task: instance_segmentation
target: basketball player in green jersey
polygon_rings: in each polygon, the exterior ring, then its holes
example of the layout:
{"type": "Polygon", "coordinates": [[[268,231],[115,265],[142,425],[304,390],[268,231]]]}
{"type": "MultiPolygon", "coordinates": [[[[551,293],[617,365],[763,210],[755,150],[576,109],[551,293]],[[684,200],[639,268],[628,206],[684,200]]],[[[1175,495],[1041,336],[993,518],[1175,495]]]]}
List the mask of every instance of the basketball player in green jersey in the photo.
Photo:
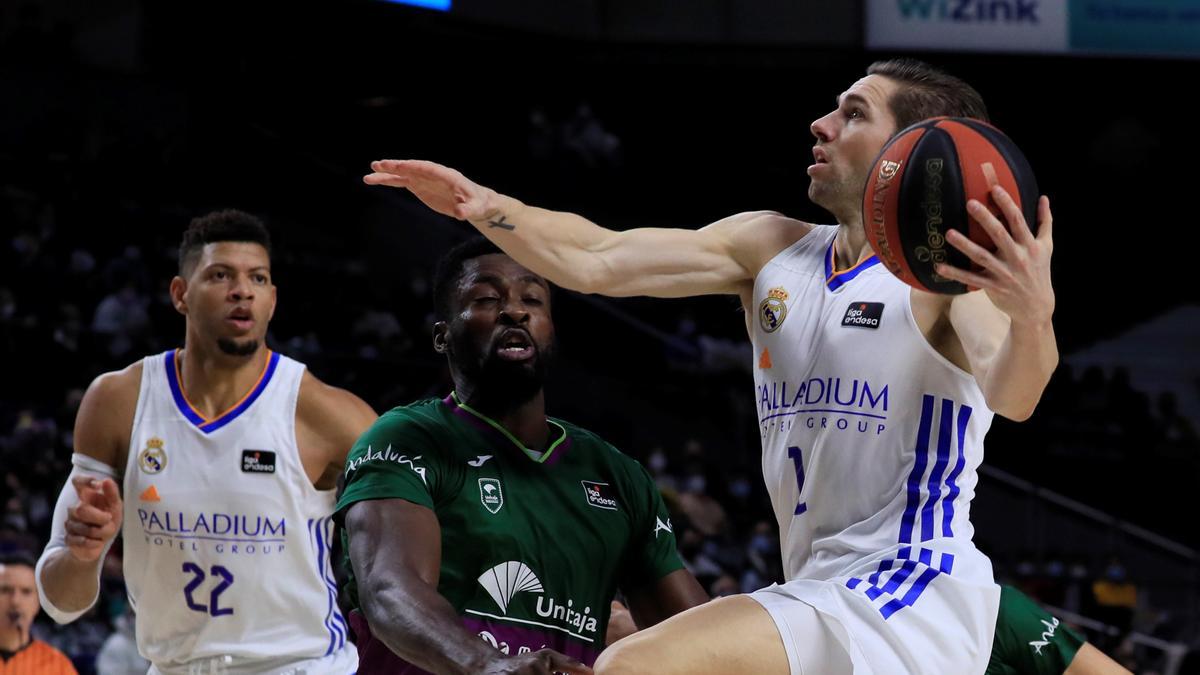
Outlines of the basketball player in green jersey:
{"type": "Polygon", "coordinates": [[[352,575],[347,588],[360,655],[359,673],[586,673],[604,645],[610,603],[618,587],[625,593],[636,623],[643,628],[707,600],[704,592],[679,559],[668,513],[648,472],[593,433],[545,415],[542,382],[555,345],[548,283],[481,238],[460,245],[444,258],[434,279],[435,310],[434,349],[447,356],[455,388],[444,400],[430,399],[385,413],[351,450],[338,506],[352,575]]]}
{"type": "Polygon", "coordinates": [[[1090,644],[1079,634],[1014,587],[1001,584],[1001,596],[991,656],[985,675],[1129,675],[1129,671],[1090,644]]]}

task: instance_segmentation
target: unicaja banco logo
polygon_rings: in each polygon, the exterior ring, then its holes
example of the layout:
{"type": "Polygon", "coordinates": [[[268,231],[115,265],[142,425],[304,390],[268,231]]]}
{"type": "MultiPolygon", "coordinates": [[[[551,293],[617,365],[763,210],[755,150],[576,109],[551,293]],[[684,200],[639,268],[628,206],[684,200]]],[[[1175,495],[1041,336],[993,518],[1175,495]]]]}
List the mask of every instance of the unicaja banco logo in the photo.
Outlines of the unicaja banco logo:
{"type": "Polygon", "coordinates": [[[508,561],[499,564],[486,571],[478,577],[478,581],[484,588],[500,609],[502,614],[507,614],[507,608],[512,598],[517,594],[523,592],[541,593],[544,589],[540,581],[531,569],[521,561],[508,561]]]}
{"type": "MultiPolygon", "coordinates": [[[[576,604],[571,598],[564,602],[548,595],[538,577],[525,563],[518,561],[507,561],[490,568],[478,577],[478,580],[506,618],[514,597],[523,592],[537,594],[537,600],[534,610],[537,616],[552,623],[536,625],[564,632],[590,642],[594,640],[600,626],[597,617],[593,615],[590,605],[583,603],[576,604]]],[[[529,617],[518,617],[513,620],[529,623],[529,617]]],[[[470,609],[466,609],[468,613],[493,616],[470,609]]]]}

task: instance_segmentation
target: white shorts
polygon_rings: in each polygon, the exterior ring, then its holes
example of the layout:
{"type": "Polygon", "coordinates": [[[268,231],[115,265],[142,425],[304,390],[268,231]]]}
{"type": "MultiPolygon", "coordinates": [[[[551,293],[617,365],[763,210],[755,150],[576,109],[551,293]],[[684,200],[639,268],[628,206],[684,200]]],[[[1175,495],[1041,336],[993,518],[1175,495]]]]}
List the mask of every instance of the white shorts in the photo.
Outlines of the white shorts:
{"type": "Polygon", "coordinates": [[[825,581],[802,579],[768,587],[749,594],[770,613],[782,638],[793,675],[852,673],[856,675],[944,674],[967,675],[984,673],[990,657],[999,600],[999,586],[973,584],[942,574],[925,589],[918,602],[885,616],[879,609],[888,598],[868,598],[861,583],[848,585],[849,577],[825,581]]]}
{"type": "Polygon", "coordinates": [[[272,660],[237,663],[230,657],[217,657],[192,661],[184,665],[159,666],[151,665],[147,675],[325,675],[352,675],[358,668],[358,651],[352,643],[326,657],[304,658],[286,657],[272,660]]]}

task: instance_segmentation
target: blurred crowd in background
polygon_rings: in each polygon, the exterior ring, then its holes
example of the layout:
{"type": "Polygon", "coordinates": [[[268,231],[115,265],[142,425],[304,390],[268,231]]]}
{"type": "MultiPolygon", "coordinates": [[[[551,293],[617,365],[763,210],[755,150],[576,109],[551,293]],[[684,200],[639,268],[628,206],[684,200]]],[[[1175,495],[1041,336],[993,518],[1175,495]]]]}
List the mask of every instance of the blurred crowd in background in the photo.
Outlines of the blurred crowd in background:
{"type": "MultiPolygon", "coordinates": [[[[273,229],[280,305],[268,339],[270,347],[304,362],[326,382],[351,389],[379,411],[449,391],[443,364],[430,348],[430,261],[467,231],[432,219],[397,195],[362,196],[359,167],[325,151],[356,118],[376,125],[405,95],[359,98],[308,145],[294,143],[297,121],[265,113],[237,122],[232,115],[243,91],[174,86],[160,72],[112,74],[81,62],[71,24],[49,21],[30,3],[0,26],[0,84],[21,101],[0,111],[0,343],[0,551],[42,552],[60,486],[70,468],[74,416],[84,390],[95,376],[182,343],[183,320],[170,305],[166,288],[174,273],[179,236],[191,218],[214,208],[236,206],[261,215],[273,229]]],[[[666,497],[685,562],[713,596],[745,592],[782,580],[777,530],[759,475],[757,421],[750,374],[753,361],[736,301],[720,297],[686,301],[602,300],[563,291],[554,298],[562,351],[549,386],[549,412],[598,431],[649,468],[666,497]]],[[[1019,426],[998,420],[988,440],[987,465],[1095,510],[1097,521],[1131,523],[1194,552],[1200,541],[1194,520],[1182,517],[1200,474],[1200,426],[1181,400],[1200,398],[1200,379],[1191,390],[1140,390],[1127,368],[1073,365],[1070,351],[1092,327],[1112,337],[1113,326],[1091,326],[1068,306],[1064,328],[1065,357],[1033,419],[1019,426]]],[[[980,497],[976,540],[995,562],[997,578],[1081,619],[1090,639],[1138,673],[1163,672],[1166,654],[1129,638],[1133,634],[1198,648],[1198,560],[1184,561],[1191,578],[1163,579],[1153,564],[1129,561],[1136,545],[1109,527],[1086,547],[1022,536],[1021,521],[1002,529],[985,527],[992,504],[980,497]]],[[[650,180],[669,158],[646,156],[651,130],[633,127],[627,114],[614,123],[585,97],[568,96],[474,112],[501,120],[511,132],[489,179],[536,186],[530,191],[568,209],[582,202],[618,228],[642,223],[607,195],[629,182],[650,180]]],[[[82,674],[123,672],[137,662],[117,543],[105,565],[100,603],[84,619],[60,628],[42,617],[34,632],[69,654],[82,674]]],[[[1058,301],[1069,306],[1084,283],[1067,277],[1058,301]]],[[[647,186],[637,195],[652,213],[664,211],[647,186]]],[[[1161,306],[1129,310],[1138,321],[1151,321],[1161,306]]],[[[767,186],[783,182],[775,165],[767,186]]]]}

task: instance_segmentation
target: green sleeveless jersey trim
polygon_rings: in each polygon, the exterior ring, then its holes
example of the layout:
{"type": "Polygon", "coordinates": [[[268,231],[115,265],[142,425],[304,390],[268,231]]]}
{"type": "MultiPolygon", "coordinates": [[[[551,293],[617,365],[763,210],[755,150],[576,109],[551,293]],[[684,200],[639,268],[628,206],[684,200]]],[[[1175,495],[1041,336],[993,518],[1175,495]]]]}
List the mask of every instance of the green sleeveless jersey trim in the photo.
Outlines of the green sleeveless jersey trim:
{"type": "Polygon", "coordinates": [[[532,460],[540,463],[546,461],[557,447],[567,439],[566,429],[552,419],[547,419],[548,424],[557,428],[560,433],[559,438],[553,441],[542,454],[527,447],[506,429],[486,415],[477,411],[459,399],[456,392],[451,392],[450,396],[455,403],[462,409],[489,425],[509,440],[532,460]]]}

